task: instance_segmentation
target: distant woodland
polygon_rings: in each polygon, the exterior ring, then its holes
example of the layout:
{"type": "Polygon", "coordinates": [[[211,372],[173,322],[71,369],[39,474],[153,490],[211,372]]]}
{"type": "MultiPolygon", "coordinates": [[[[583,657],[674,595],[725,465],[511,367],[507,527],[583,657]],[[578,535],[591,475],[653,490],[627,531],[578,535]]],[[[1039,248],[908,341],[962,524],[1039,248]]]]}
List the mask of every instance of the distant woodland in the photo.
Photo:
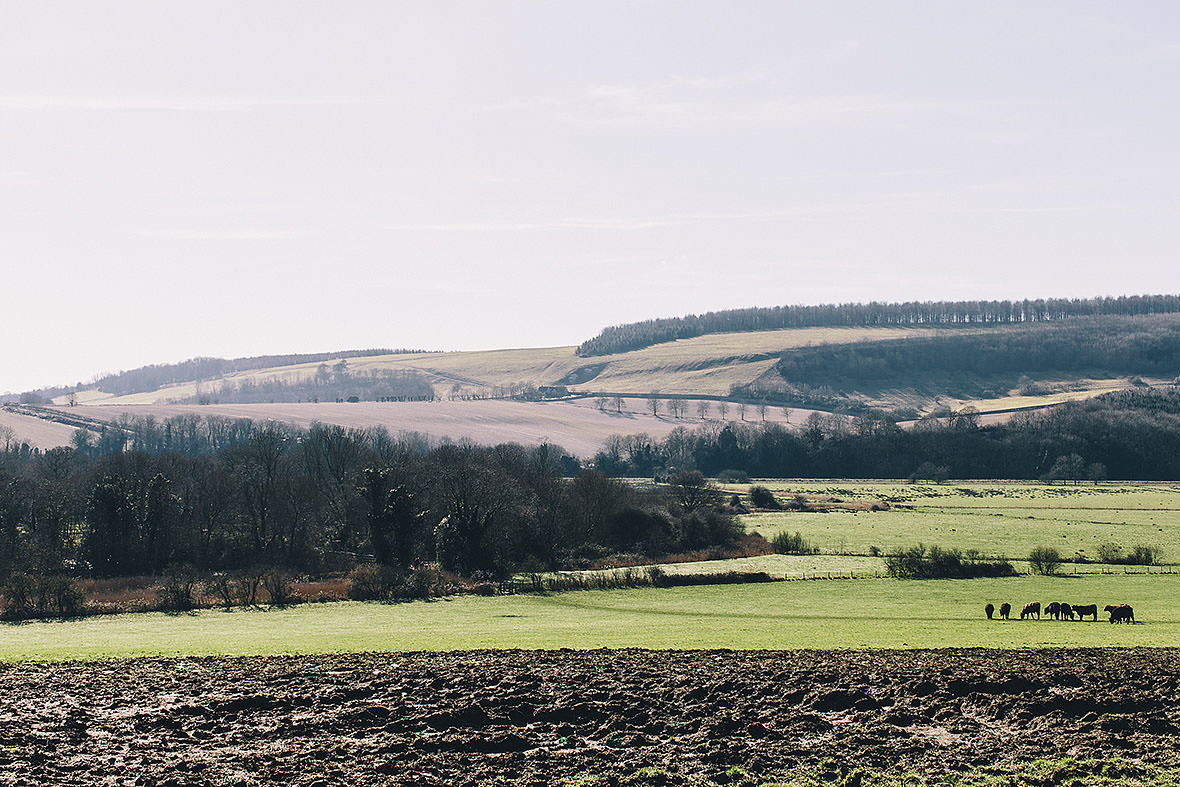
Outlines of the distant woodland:
{"type": "Polygon", "coordinates": [[[403,574],[427,560],[468,576],[501,575],[513,570],[576,566],[615,553],[658,555],[733,543],[743,533],[729,510],[721,507],[697,474],[664,488],[643,490],[586,468],[554,446],[430,444],[414,435],[392,436],[383,429],[357,430],[321,424],[302,431],[279,423],[186,415],[168,419],[126,418],[94,435],[80,431],[73,447],[37,452],[22,444],[0,441],[0,581],[15,571],[50,576],[64,572],[96,576],[156,575],[179,563],[207,572],[278,566],[298,571],[346,570],[368,559],[403,574]]]}
{"type": "Polygon", "coordinates": [[[582,357],[625,352],[665,342],[708,334],[793,328],[848,326],[969,326],[975,327],[1049,322],[1084,316],[1107,315],[1142,315],[1180,312],[1180,295],[1146,295],[1085,299],[1045,299],[1010,301],[952,301],[889,303],[859,303],[801,306],[762,307],[711,312],[701,315],[656,319],[605,328],[599,335],[582,343],[575,352],[582,357]]]}
{"type": "MultiPolygon", "coordinates": [[[[841,406],[840,392],[912,387],[935,379],[948,395],[976,398],[1003,394],[1019,385],[1022,377],[1031,379],[1055,375],[1096,378],[1142,375],[1172,378],[1180,373],[1180,315],[1086,317],[1038,325],[1016,325],[1002,331],[965,332],[953,331],[942,335],[914,337],[899,341],[876,341],[801,347],[784,352],[771,373],[730,392],[736,396],[829,410],[841,406]],[[990,385],[971,389],[967,378],[986,381],[990,385]]],[[[1026,381],[1027,393],[1036,393],[1035,385],[1026,381]]]]}
{"type": "MultiPolygon", "coordinates": [[[[360,350],[350,350],[327,353],[273,355],[254,356],[231,359],[200,357],[172,364],[156,364],[102,376],[90,384],[105,393],[120,395],[151,391],[163,386],[216,378],[229,374],[291,364],[327,362],[356,357],[419,351],[372,348],[360,350]]],[[[81,383],[76,386],[65,386],[41,389],[23,394],[22,401],[29,403],[41,403],[70,392],[77,387],[83,387],[81,383]]]]}
{"type": "Polygon", "coordinates": [[[879,413],[851,417],[813,413],[801,429],[785,428],[777,423],[735,422],[675,430],[661,440],[642,435],[615,436],[593,459],[595,467],[611,475],[651,477],[691,467],[711,476],[733,470],[752,477],[965,479],[1128,480],[1180,480],[1180,390],[1170,387],[1122,391],[1037,412],[1018,413],[1002,425],[980,426],[977,413],[969,409],[946,418],[926,418],[905,430],[879,413]]]}
{"type": "Polygon", "coordinates": [[[79,431],[73,446],[40,452],[12,440],[0,441],[0,579],[13,570],[97,575],[155,574],[178,562],[209,571],[277,564],[305,571],[346,568],[367,557],[404,572],[424,560],[467,574],[575,566],[616,553],[655,555],[732,545],[742,533],[725,501],[704,480],[703,476],[897,478],[928,482],[959,478],[1047,479],[1069,482],[1110,479],[1180,480],[1180,390],[1146,389],[1120,392],[1034,414],[1020,414],[1004,425],[982,427],[971,411],[902,428],[884,418],[814,414],[800,430],[771,423],[714,423],[692,430],[681,428],[658,440],[642,435],[612,438],[587,466],[554,446],[432,444],[420,437],[321,425],[302,431],[278,423],[184,415],[165,420],[125,418],[94,433],[79,431]],[[664,484],[641,489],[611,476],[655,477],[664,484]]]}

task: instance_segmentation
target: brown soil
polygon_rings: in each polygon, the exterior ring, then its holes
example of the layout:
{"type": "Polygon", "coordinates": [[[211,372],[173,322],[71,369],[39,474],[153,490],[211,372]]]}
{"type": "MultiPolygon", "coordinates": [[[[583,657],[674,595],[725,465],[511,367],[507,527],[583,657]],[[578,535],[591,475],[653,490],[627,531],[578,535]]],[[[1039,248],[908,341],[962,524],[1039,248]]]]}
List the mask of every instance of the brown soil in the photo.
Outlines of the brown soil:
{"type": "Polygon", "coordinates": [[[1037,757],[1124,758],[1165,766],[1180,764],[1174,738],[1180,718],[1180,650],[1109,650],[1075,651],[757,652],[519,651],[218,659],[142,660],[88,664],[22,664],[0,667],[0,784],[207,784],[483,785],[501,775],[514,784],[547,784],[565,776],[624,775],[648,766],[713,777],[736,765],[762,779],[812,771],[825,759],[887,771],[910,766],[934,772],[1011,766],[1037,757]]]}

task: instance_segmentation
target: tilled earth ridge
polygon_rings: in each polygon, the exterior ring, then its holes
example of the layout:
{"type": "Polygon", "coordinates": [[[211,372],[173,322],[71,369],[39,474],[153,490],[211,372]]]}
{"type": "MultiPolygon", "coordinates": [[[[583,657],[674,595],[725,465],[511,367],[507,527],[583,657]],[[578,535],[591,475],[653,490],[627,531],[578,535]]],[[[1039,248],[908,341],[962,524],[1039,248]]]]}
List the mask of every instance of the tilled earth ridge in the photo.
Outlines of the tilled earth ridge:
{"type": "Polygon", "coordinates": [[[964,650],[836,652],[662,651],[481,651],[434,654],[372,654],[221,659],[201,658],[54,664],[27,663],[0,667],[0,784],[300,785],[477,785],[502,777],[519,784],[549,784],[563,777],[625,775],[647,766],[710,777],[736,765],[766,780],[812,770],[825,760],[889,771],[908,766],[934,772],[1000,767],[1043,757],[1103,758],[1113,756],[1165,766],[1180,765],[1175,737],[1180,716],[1180,649],[1011,651],[964,650]]]}

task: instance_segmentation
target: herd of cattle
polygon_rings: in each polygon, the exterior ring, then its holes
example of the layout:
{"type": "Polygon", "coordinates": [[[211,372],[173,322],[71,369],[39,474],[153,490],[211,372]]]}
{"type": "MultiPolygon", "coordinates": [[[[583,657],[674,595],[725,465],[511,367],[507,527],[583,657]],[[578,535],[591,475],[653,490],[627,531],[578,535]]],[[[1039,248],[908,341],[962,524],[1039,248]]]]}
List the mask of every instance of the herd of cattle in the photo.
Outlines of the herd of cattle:
{"type": "MultiPolygon", "coordinates": [[[[1045,605],[1044,612],[1049,618],[1057,620],[1084,620],[1087,616],[1091,616],[1097,622],[1098,609],[1097,604],[1077,605],[1061,602],[1052,602],[1045,605]]],[[[1110,623],[1135,623],[1132,606],[1125,604],[1104,606],[1104,611],[1108,613],[1110,623]]],[[[1040,602],[1032,602],[1024,606],[1020,614],[1020,620],[1032,618],[1041,619],[1042,609],[1040,602]]],[[[999,619],[1008,620],[1011,613],[1011,605],[1005,601],[999,607],[999,619]]],[[[987,618],[991,621],[997,610],[992,603],[987,603],[984,608],[987,618]]]]}

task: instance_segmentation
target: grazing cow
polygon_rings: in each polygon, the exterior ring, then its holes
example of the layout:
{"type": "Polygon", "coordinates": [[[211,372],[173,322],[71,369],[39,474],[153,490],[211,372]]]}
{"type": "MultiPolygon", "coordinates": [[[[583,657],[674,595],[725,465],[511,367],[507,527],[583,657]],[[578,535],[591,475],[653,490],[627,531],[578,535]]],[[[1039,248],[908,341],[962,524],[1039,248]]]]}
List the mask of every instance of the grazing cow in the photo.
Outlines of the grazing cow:
{"type": "Polygon", "coordinates": [[[992,603],[988,602],[985,606],[984,610],[988,620],[992,620],[995,609],[992,603]]]}
{"type": "Polygon", "coordinates": [[[1130,605],[1124,604],[1119,605],[1107,605],[1103,610],[1109,613],[1109,622],[1113,624],[1125,622],[1134,623],[1133,609],[1130,605]]]}
{"type": "Polygon", "coordinates": [[[1041,614],[1041,606],[1039,602],[1031,602],[1024,606],[1021,612],[1021,620],[1024,620],[1035,615],[1037,619],[1040,619],[1041,614]]]}
{"type": "Polygon", "coordinates": [[[1059,619],[1060,613],[1060,604],[1057,602],[1053,602],[1046,604],[1044,611],[1047,616],[1052,619],[1059,619]]]}
{"type": "Polygon", "coordinates": [[[1002,620],[1008,620],[1011,610],[1011,606],[1007,601],[1001,604],[999,611],[999,615],[1002,620]]]}
{"type": "Polygon", "coordinates": [[[1061,602],[1059,606],[1059,619],[1064,620],[1074,620],[1074,614],[1072,606],[1068,603],[1061,602]]]}
{"type": "Polygon", "coordinates": [[[1073,612],[1078,616],[1078,620],[1084,620],[1085,615],[1092,615],[1095,622],[1097,619],[1097,613],[1098,609],[1096,604],[1089,604],[1087,605],[1073,605],[1073,612]]]}

